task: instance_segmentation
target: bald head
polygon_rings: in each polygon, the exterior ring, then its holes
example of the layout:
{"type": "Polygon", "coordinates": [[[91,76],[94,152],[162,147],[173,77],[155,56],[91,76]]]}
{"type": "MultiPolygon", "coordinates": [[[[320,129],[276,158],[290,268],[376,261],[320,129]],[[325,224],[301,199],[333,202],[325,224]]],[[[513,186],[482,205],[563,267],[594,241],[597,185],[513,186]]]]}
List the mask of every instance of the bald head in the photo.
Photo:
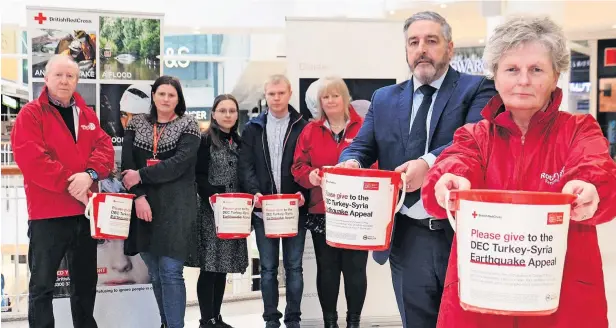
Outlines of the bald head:
{"type": "Polygon", "coordinates": [[[58,101],[64,105],[68,105],[72,96],[75,91],[79,75],[79,68],[76,62],[69,55],[54,55],[47,62],[45,70],[45,82],[50,97],[58,101]]]}

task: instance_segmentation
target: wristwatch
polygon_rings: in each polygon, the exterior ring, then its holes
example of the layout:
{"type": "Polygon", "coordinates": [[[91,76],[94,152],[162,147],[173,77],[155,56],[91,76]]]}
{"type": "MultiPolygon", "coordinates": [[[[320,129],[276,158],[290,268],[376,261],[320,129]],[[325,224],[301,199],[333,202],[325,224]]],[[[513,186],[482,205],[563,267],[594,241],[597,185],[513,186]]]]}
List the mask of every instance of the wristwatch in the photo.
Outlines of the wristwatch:
{"type": "Polygon", "coordinates": [[[93,181],[98,181],[98,175],[96,171],[92,169],[86,169],[85,172],[88,173],[88,174],[93,181]]]}

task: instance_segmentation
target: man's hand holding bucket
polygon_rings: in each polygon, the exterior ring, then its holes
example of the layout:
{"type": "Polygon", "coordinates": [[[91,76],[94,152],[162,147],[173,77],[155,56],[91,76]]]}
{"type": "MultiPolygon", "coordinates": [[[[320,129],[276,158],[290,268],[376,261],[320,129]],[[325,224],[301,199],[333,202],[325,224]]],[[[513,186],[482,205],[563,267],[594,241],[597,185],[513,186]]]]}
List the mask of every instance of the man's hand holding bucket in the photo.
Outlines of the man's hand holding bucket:
{"type": "Polygon", "coordinates": [[[406,180],[406,188],[405,192],[413,192],[419,189],[422,185],[427,173],[429,169],[429,165],[425,160],[421,159],[407,161],[398,167],[393,171],[398,172],[405,172],[406,180]]]}
{"type": "Polygon", "coordinates": [[[357,160],[351,159],[352,160],[347,160],[343,162],[338,163],[335,167],[348,168],[361,168],[359,163],[357,160]]]}
{"type": "Polygon", "coordinates": [[[85,172],[81,172],[72,175],[68,179],[69,185],[68,190],[71,196],[72,196],[79,201],[87,205],[88,201],[88,193],[89,189],[93,183],[93,181],[89,174],[85,172]]]}
{"type": "Polygon", "coordinates": [[[577,199],[573,204],[573,208],[571,214],[571,220],[578,221],[583,221],[593,217],[598,207],[599,201],[598,193],[594,185],[580,180],[571,180],[564,185],[562,192],[564,193],[577,195],[577,199]]]}
{"type": "Polygon", "coordinates": [[[471,184],[469,180],[463,177],[459,176],[449,173],[444,173],[435,185],[435,196],[438,203],[442,208],[446,208],[446,201],[450,202],[449,204],[449,208],[454,208],[451,200],[447,199],[450,190],[468,190],[471,188],[471,184]]]}

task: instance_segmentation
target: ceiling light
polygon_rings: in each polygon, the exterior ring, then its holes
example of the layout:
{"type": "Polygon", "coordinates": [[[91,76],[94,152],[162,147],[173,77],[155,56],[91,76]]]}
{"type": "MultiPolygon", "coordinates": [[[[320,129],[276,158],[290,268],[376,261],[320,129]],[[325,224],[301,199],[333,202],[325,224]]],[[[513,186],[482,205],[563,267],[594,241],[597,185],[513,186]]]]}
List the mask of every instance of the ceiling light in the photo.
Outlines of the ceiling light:
{"type": "Polygon", "coordinates": [[[484,39],[479,39],[479,43],[484,43],[484,39]]]}
{"type": "Polygon", "coordinates": [[[447,5],[446,4],[442,4],[441,3],[440,8],[444,8],[443,9],[447,7],[447,5]]]}
{"type": "Polygon", "coordinates": [[[394,15],[395,14],[395,10],[393,10],[389,11],[390,16],[391,15],[394,15]]]}

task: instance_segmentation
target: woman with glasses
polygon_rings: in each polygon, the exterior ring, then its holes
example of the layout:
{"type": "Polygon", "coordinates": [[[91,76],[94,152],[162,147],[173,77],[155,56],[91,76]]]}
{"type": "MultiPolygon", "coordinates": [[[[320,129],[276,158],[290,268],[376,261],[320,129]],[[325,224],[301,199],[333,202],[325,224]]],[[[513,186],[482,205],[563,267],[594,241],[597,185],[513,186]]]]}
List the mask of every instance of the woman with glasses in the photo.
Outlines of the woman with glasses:
{"type": "Polygon", "coordinates": [[[217,238],[213,212],[209,202],[209,197],[217,193],[230,193],[239,192],[237,169],[238,154],[240,139],[238,132],[239,118],[239,107],[236,98],[229,94],[222,94],[215,98],[212,110],[212,117],[209,129],[202,135],[196,170],[197,187],[200,198],[198,216],[193,239],[195,243],[186,265],[201,268],[197,284],[197,293],[201,313],[200,328],[231,328],[222,319],[220,312],[228,273],[244,273],[248,265],[247,243],[245,239],[235,239],[225,240],[217,238]]]}

